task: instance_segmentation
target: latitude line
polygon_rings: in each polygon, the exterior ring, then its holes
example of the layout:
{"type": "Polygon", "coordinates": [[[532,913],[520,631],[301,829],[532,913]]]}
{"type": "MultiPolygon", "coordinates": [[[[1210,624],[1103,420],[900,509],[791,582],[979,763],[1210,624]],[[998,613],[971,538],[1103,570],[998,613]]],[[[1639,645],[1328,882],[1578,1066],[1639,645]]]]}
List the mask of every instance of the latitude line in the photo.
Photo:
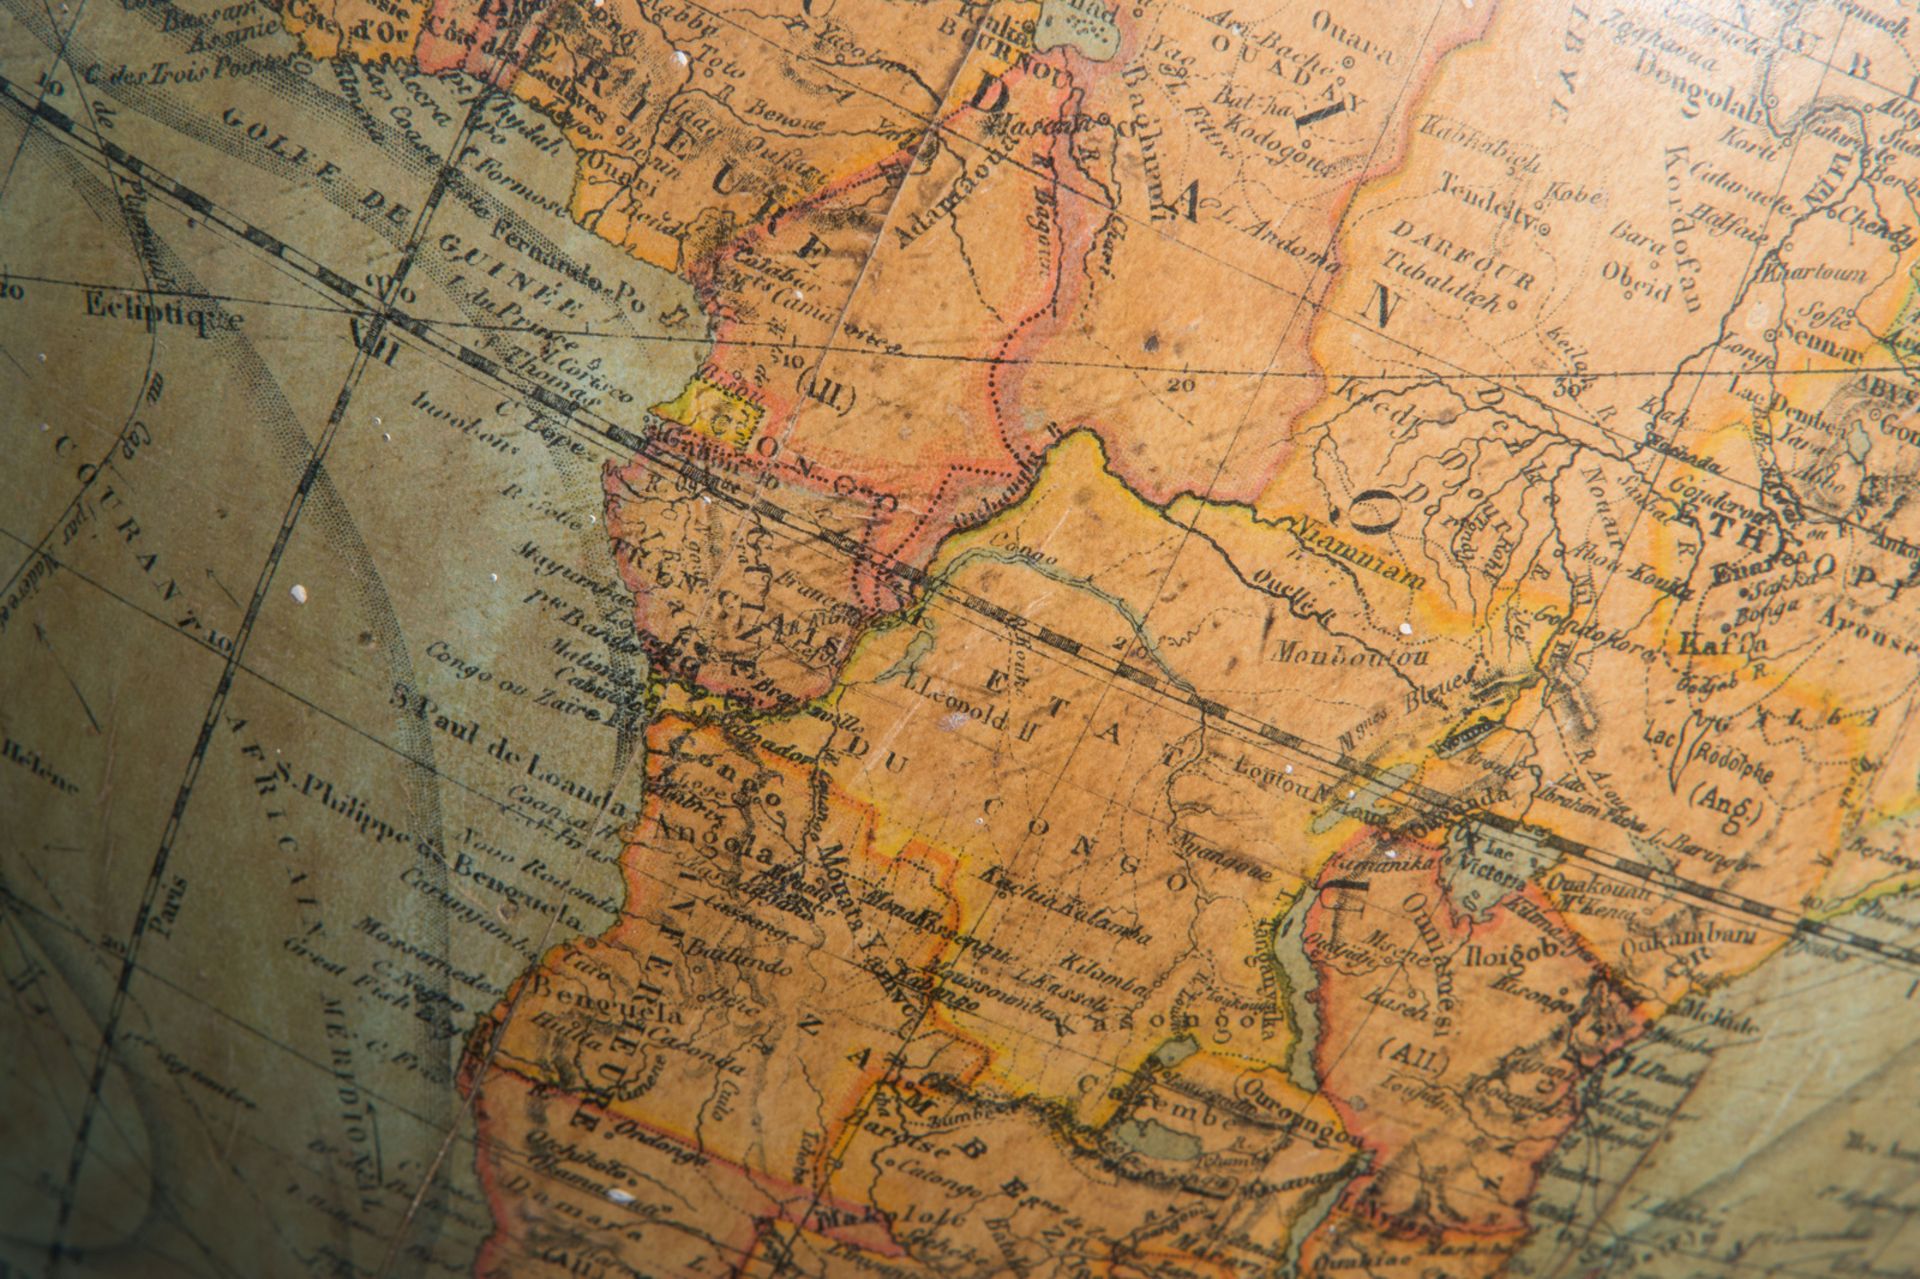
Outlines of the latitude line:
{"type": "MultiPolygon", "coordinates": [[[[96,151],[109,161],[148,181],[149,194],[158,195],[198,215],[206,223],[215,225],[274,257],[278,261],[308,277],[310,284],[357,302],[368,295],[361,288],[302,251],[219,206],[200,193],[107,141],[96,147],[74,131],[72,121],[54,111],[64,136],[71,145],[96,151]]],[[[536,403],[563,416],[586,416],[605,424],[604,431],[623,445],[641,438],[635,433],[561,395],[535,385],[531,393],[536,403]]],[[[1453,375],[1439,372],[1401,375],[1341,375],[1350,379],[1424,382],[1445,384],[1455,377],[1477,378],[1494,384],[1562,375],[1491,375],[1457,370],[1453,375]]],[[[1589,419],[1521,394],[1551,415],[1565,416],[1603,435],[1639,449],[1645,442],[1589,419]]],[[[440,323],[422,320],[388,306],[383,313],[393,324],[423,342],[432,344],[431,333],[440,323]]],[[[1846,516],[1802,501],[1801,508],[1822,519],[1873,540],[1877,532],[1846,516]]],[[[441,339],[454,345],[462,361],[485,372],[498,367],[497,361],[445,338],[441,339]]],[[[1553,436],[1578,448],[1586,448],[1624,462],[1629,458],[1609,454],[1560,431],[1525,422],[1526,429],[1553,436]]],[[[1763,486],[1720,473],[1694,468],[1733,488],[1764,497],[1763,486]]],[[[0,101],[12,101],[22,109],[28,109],[5,78],[0,76],[0,101]]],[[[1835,375],[1866,371],[1880,371],[1911,376],[1912,369],[1888,366],[1874,370],[1830,369],[1835,375]]],[[[1682,369],[1649,371],[1648,376],[1703,376],[1682,369]]],[[[774,343],[769,346],[783,349],[791,344],[774,343]]],[[[1638,372],[1622,372],[1618,376],[1639,376],[1638,372]]],[[[1766,371],[1749,370],[1757,376],[1766,371]]],[[[1729,370],[1727,376],[1742,375],[1729,370]]],[[[1317,373],[1299,376],[1323,376],[1317,373]]]]}
{"type": "MultiPolygon", "coordinates": [[[[751,350],[813,352],[886,360],[921,361],[1003,367],[1030,367],[1288,381],[1450,383],[1459,381],[1512,382],[1564,380],[1575,375],[1552,370],[1374,372],[1310,371],[1244,366],[1239,367],[973,354],[952,351],[869,348],[810,341],[742,338],[726,340],[726,345],[751,350]]],[[[368,318],[380,314],[378,308],[142,285],[8,271],[11,281],[90,291],[136,293],[151,297],[317,313],[342,317],[368,318]]],[[[710,337],[662,333],[622,333],[585,328],[407,316],[419,324],[434,330],[465,330],[494,335],[552,336],[636,344],[712,346],[710,337]]],[[[1914,376],[1913,365],[1897,363],[1811,367],[1784,371],[1769,368],[1727,369],[1660,367],[1609,370],[1588,369],[1578,379],[1793,377],[1856,376],[1863,373],[1914,376]]],[[[315,287],[312,279],[299,279],[303,287],[315,287]]]]}
{"type": "MultiPolygon", "coordinates": [[[[655,438],[645,438],[591,410],[535,385],[523,388],[495,360],[430,333],[426,325],[394,311],[393,323],[431,349],[453,357],[467,370],[513,392],[522,402],[557,413],[568,427],[623,462],[642,457],[721,499],[781,524],[799,536],[877,565],[880,570],[925,587],[934,575],[859,544],[839,532],[825,529],[768,501],[757,487],[722,477],[696,460],[668,452],[655,438]]],[[[1366,762],[1329,750],[1332,761],[1311,753],[1316,748],[1289,732],[1194,695],[1193,702],[1230,724],[1253,740],[1292,748],[1344,772],[1388,785],[1381,793],[1391,796],[1408,789],[1440,813],[1457,808],[1454,797],[1390,777],[1366,762]]],[[[1032,628],[1022,619],[968,593],[961,593],[970,609],[1015,631],[1091,662],[1082,645],[1042,627],[1032,628]]],[[[226,228],[219,219],[206,219],[290,263],[303,255],[241,222],[239,229],[226,228]]],[[[1640,864],[1550,835],[1544,839],[1564,855],[1594,854],[1612,859],[1601,864],[1638,876],[1640,864]]],[[[1798,918],[1752,899],[1729,894],[1744,912],[1791,927],[1798,918]]],[[[1848,943],[1920,965],[1920,953],[1856,936],[1848,943]]],[[[333,279],[350,296],[359,290],[315,261],[316,279],[333,279]]],[[[1132,681],[1157,689],[1156,678],[1121,664],[1132,681]]],[[[191,208],[212,203],[182,187],[191,208]]],[[[1720,892],[1706,885],[1694,885],[1693,896],[1720,892]]],[[[1826,927],[1809,920],[1809,932],[1826,927]]]]}

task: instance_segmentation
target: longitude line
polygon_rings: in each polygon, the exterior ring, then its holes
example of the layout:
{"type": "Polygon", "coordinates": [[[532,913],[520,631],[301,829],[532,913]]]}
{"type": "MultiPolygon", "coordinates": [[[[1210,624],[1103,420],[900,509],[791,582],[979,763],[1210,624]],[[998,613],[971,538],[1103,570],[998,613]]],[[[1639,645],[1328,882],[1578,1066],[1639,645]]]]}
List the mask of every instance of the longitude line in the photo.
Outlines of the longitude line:
{"type": "MultiPolygon", "coordinates": [[[[103,1084],[129,994],[139,952],[150,923],[157,894],[209,746],[232,689],[239,664],[263,608],[271,583],[346,415],[349,404],[389,318],[385,313],[374,317],[350,362],[345,379],[286,509],[243,618],[239,623],[160,839],[125,946],[124,959],[107,1010],[62,1189],[55,1226],[48,1249],[49,1276],[56,1274],[69,1252],[65,1243],[89,1146],[90,1131],[98,1111],[103,1084]]],[[[478,122],[481,109],[496,90],[484,82],[434,179],[433,187],[413,225],[405,251],[383,290],[382,303],[390,303],[413,267],[428,226],[449,184],[454,159],[478,122]]]]}

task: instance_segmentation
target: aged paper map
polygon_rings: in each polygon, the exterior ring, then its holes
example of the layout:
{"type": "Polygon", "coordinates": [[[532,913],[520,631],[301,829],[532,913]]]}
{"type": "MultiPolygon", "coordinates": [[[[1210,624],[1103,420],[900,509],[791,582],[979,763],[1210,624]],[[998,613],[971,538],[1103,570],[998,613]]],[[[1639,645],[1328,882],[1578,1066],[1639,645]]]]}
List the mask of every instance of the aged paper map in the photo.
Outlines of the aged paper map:
{"type": "Polygon", "coordinates": [[[1920,1276],[1920,5],[1892,0],[0,0],[0,1277],[658,1279],[1720,1279],[1920,1276]]]}

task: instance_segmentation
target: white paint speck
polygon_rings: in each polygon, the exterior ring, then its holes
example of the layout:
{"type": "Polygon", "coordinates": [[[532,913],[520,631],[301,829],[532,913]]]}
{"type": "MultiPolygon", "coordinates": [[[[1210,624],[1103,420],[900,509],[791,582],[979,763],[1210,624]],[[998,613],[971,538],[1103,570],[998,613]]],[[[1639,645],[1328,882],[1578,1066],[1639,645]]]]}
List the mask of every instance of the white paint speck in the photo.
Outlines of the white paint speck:
{"type": "MultiPolygon", "coordinates": [[[[635,1202],[635,1196],[621,1188],[615,1187],[607,1190],[607,1196],[610,1201],[623,1206],[635,1202]]],[[[604,0],[597,0],[602,4],[604,0]]]]}
{"type": "Polygon", "coordinates": [[[497,573],[491,573],[489,574],[491,581],[498,583],[499,578],[497,573]]]}
{"type": "Polygon", "coordinates": [[[1405,636],[1409,636],[1413,634],[1413,628],[1411,623],[1402,621],[1398,628],[1401,635],[1405,636]]]}
{"type": "Polygon", "coordinates": [[[1287,764],[1285,767],[1285,773],[1289,774],[1293,773],[1294,769],[1293,765],[1287,764]]]}
{"type": "Polygon", "coordinates": [[[295,603],[304,605],[309,598],[307,589],[301,584],[295,584],[289,592],[295,603]]]}
{"type": "Polygon", "coordinates": [[[1396,859],[1398,855],[1396,850],[1392,849],[1388,849],[1386,854],[1389,858],[1396,859]]]}
{"type": "Polygon", "coordinates": [[[690,63],[690,56],[684,50],[676,50],[674,54],[674,58],[680,65],[685,66],[690,63]]]}
{"type": "Polygon", "coordinates": [[[391,433],[383,433],[383,442],[391,442],[392,438],[391,433]]]}

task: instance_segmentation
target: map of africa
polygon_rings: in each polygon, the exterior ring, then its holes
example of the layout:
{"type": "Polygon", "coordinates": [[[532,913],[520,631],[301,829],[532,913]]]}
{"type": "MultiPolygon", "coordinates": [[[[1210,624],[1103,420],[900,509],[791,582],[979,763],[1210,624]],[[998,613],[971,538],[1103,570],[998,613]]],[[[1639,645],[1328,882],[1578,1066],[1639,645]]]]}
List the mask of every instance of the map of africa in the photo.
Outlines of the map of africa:
{"type": "Polygon", "coordinates": [[[0,1276],[553,1279],[1743,1279],[1920,1276],[1920,12],[1897,0],[0,0],[0,1276]]]}

